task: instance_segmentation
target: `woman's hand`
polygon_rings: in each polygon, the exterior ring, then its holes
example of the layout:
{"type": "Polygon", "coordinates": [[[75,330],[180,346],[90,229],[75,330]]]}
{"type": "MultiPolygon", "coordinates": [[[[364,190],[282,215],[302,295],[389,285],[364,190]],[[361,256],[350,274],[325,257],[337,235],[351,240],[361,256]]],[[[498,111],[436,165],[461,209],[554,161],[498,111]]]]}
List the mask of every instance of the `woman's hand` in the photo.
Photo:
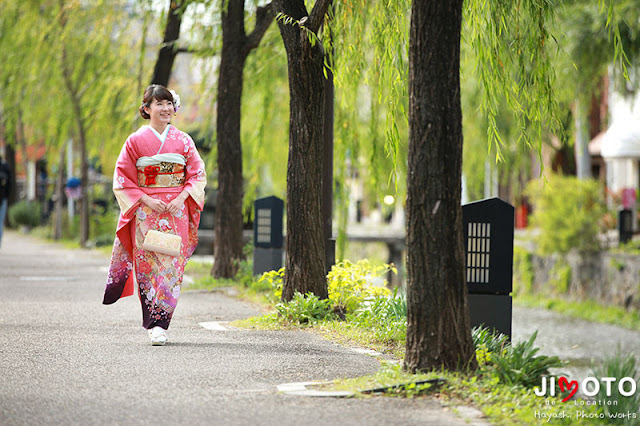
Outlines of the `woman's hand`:
{"type": "Polygon", "coordinates": [[[175,215],[182,209],[187,198],[190,194],[184,189],[176,198],[169,202],[166,206],[166,210],[173,215],[175,215]]]}
{"type": "Polygon", "coordinates": [[[147,195],[143,195],[141,198],[141,202],[143,203],[156,212],[161,213],[167,210],[167,203],[161,200],[155,199],[147,195]]]}

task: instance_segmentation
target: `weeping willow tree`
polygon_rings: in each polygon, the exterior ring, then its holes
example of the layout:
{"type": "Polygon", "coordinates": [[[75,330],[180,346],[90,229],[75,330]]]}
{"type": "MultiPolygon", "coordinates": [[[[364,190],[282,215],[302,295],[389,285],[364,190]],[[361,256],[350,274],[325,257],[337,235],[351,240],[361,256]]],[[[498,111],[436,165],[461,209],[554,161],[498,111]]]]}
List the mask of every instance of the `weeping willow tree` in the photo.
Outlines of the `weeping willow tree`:
{"type": "Polygon", "coordinates": [[[130,16],[122,3],[100,1],[89,3],[77,1],[19,2],[3,0],[2,35],[3,51],[11,64],[0,71],[2,88],[4,94],[3,109],[10,113],[2,115],[10,135],[12,127],[22,127],[30,143],[45,143],[48,148],[48,155],[54,164],[60,162],[58,154],[68,139],[73,138],[80,149],[82,186],[80,242],[85,245],[89,237],[88,160],[90,155],[104,158],[117,152],[123,140],[123,132],[130,129],[135,105],[130,88],[136,87],[134,66],[129,53],[133,46],[127,42],[131,35],[124,24],[130,16]]]}
{"type": "MultiPolygon", "coordinates": [[[[471,339],[464,273],[460,196],[463,141],[460,93],[460,42],[467,42],[474,55],[481,102],[479,106],[486,129],[484,138],[499,160],[504,146],[512,143],[539,150],[547,132],[558,133],[562,126],[555,91],[557,85],[550,51],[560,48],[550,29],[563,3],[555,0],[535,1],[528,0],[487,2],[454,0],[442,2],[401,1],[380,5],[357,0],[335,2],[335,76],[345,86],[363,81],[384,83],[369,86],[370,93],[384,106],[376,111],[386,117],[384,151],[397,165],[403,149],[399,123],[406,120],[402,91],[409,86],[408,105],[409,138],[407,179],[408,319],[406,369],[413,371],[444,367],[450,369],[473,368],[476,363],[471,339]],[[513,141],[505,141],[498,122],[506,106],[515,130],[513,141]],[[364,47],[358,42],[376,33],[374,48],[364,47]],[[405,38],[411,5],[411,41],[405,38]]],[[[320,54],[312,42],[320,38],[317,12],[328,2],[317,1],[309,12],[302,2],[284,1],[276,3],[281,14],[280,28],[288,52],[291,105],[290,156],[298,155],[295,145],[305,139],[306,159],[292,160],[308,168],[296,168],[296,180],[302,184],[288,192],[288,213],[303,209],[305,218],[288,217],[288,236],[304,232],[316,247],[316,214],[307,210],[307,206],[316,207],[316,198],[303,200],[296,193],[316,194],[320,174],[311,163],[320,160],[313,135],[321,124],[318,112],[300,102],[319,103],[323,96],[317,79],[320,54]]],[[[285,287],[291,292],[317,289],[316,294],[323,296],[322,281],[314,266],[320,259],[320,250],[309,250],[309,240],[292,239],[286,251],[298,251],[314,258],[306,261],[289,256],[287,266],[290,276],[305,277],[307,282],[285,276],[285,287]]],[[[601,11],[610,14],[614,3],[600,1],[601,11]]],[[[346,149],[358,150],[357,143],[346,149]]],[[[352,104],[362,105],[359,99],[352,104]]]]}
{"type": "Polygon", "coordinates": [[[592,178],[592,174],[588,146],[590,139],[602,129],[592,129],[589,117],[591,113],[593,99],[601,97],[605,88],[602,82],[611,78],[611,84],[620,92],[625,93],[629,84],[629,69],[637,69],[640,61],[640,13],[637,2],[629,0],[615,1],[615,8],[604,9],[603,1],[580,2],[576,1],[570,2],[559,17],[558,27],[563,29],[567,39],[566,55],[559,56],[559,76],[568,99],[573,104],[574,138],[577,176],[582,179],[592,178]]]}

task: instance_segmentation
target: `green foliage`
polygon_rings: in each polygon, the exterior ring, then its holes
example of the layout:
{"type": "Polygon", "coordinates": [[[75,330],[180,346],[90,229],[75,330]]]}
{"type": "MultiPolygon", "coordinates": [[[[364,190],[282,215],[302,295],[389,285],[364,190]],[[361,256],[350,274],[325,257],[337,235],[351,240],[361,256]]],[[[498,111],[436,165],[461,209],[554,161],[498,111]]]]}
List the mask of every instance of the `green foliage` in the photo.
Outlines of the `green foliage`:
{"type": "Polygon", "coordinates": [[[109,173],[126,135],[130,131],[138,97],[136,79],[138,72],[132,68],[135,57],[135,42],[140,42],[138,37],[130,38],[128,25],[133,24],[136,11],[121,1],[104,1],[80,2],[76,0],[62,2],[22,2],[10,0],[2,3],[3,13],[0,17],[0,48],[4,53],[5,60],[0,71],[0,88],[3,94],[3,122],[7,127],[7,135],[16,135],[15,130],[22,126],[30,131],[23,135],[25,144],[43,141],[51,148],[46,152],[51,164],[57,164],[59,148],[71,138],[78,139],[78,122],[84,122],[88,155],[98,155],[109,173]],[[71,99],[71,92],[75,92],[75,99],[71,99]]]}
{"type": "MultiPolygon", "coordinates": [[[[355,378],[341,379],[325,385],[320,389],[330,391],[344,391],[357,392],[366,389],[397,386],[401,388],[421,381],[437,379],[445,381],[437,390],[436,399],[445,405],[459,405],[461,401],[471,404],[483,412],[488,423],[497,425],[530,424],[544,424],[546,418],[554,419],[548,424],[583,425],[594,425],[594,420],[566,416],[567,406],[561,403],[546,404],[542,398],[532,397],[533,392],[522,387],[504,385],[494,376],[483,374],[464,374],[445,371],[435,371],[427,373],[413,374],[405,372],[399,364],[383,362],[379,370],[373,375],[355,378]]],[[[397,397],[412,397],[415,393],[399,391],[387,395],[397,397]]],[[[596,412],[595,406],[584,406],[579,409],[589,415],[596,412]]]]}
{"type": "Polygon", "coordinates": [[[502,383],[509,385],[519,385],[529,389],[540,385],[542,377],[550,374],[549,369],[563,367],[562,361],[556,356],[551,357],[544,355],[536,355],[540,348],[532,346],[537,336],[537,330],[528,341],[508,346],[504,352],[493,354],[491,358],[495,372],[502,383]]]}
{"type": "Polygon", "coordinates": [[[407,321],[407,307],[406,296],[395,288],[393,295],[383,296],[378,296],[366,303],[363,303],[359,309],[352,314],[346,317],[350,327],[357,327],[368,331],[373,341],[389,345],[393,345],[397,343],[403,344],[406,339],[407,321]]]}
{"type": "Polygon", "coordinates": [[[243,295],[252,295],[268,291],[264,286],[265,281],[259,282],[253,275],[253,264],[251,259],[251,255],[253,248],[253,244],[248,244],[243,247],[243,254],[245,258],[241,260],[235,260],[237,267],[236,275],[232,278],[214,278],[211,274],[212,265],[208,264],[200,265],[192,261],[188,263],[188,268],[184,271],[198,277],[190,287],[201,289],[212,289],[239,285],[243,295]],[[249,289],[249,292],[244,291],[249,289]]]}
{"type": "MultiPolygon", "coordinates": [[[[390,290],[385,287],[386,281],[381,277],[390,271],[397,272],[393,265],[375,264],[366,259],[353,263],[345,259],[333,266],[327,277],[329,298],[336,313],[342,317],[349,313],[353,313],[367,301],[372,301],[377,297],[391,294],[390,290]],[[378,284],[373,283],[378,280],[378,284]]],[[[272,288],[274,300],[279,300],[282,295],[282,286],[285,273],[285,268],[279,270],[266,272],[257,280],[257,285],[263,288],[272,288]]]]}
{"type": "Polygon", "coordinates": [[[291,301],[278,303],[275,307],[281,317],[287,322],[301,324],[313,324],[320,320],[329,318],[333,315],[332,311],[331,302],[327,299],[320,300],[317,296],[311,293],[303,295],[297,291],[291,301]]]}
{"type": "Polygon", "coordinates": [[[113,211],[108,211],[103,214],[92,214],[90,217],[90,223],[91,239],[97,247],[112,245],[114,243],[115,233],[117,226],[119,214],[113,211]]]}
{"type": "Polygon", "coordinates": [[[572,269],[570,265],[567,264],[562,260],[557,261],[550,272],[549,284],[556,293],[560,294],[564,294],[568,293],[571,281],[572,273],[572,269]]]}
{"type": "Polygon", "coordinates": [[[552,310],[574,318],[578,318],[606,324],[612,324],[635,330],[640,330],[640,313],[636,310],[627,310],[623,307],[613,306],[604,306],[592,300],[588,301],[572,301],[556,298],[546,298],[539,295],[532,296],[518,293],[514,301],[523,306],[543,308],[552,310]]]}
{"type": "Polygon", "coordinates": [[[518,139],[541,150],[543,128],[551,127],[552,131],[559,129],[557,102],[554,96],[555,76],[548,52],[553,44],[553,37],[549,31],[548,24],[554,17],[560,4],[555,0],[514,2],[506,1],[484,2],[466,2],[466,27],[463,31],[476,57],[476,70],[481,86],[482,100],[481,107],[487,122],[487,136],[491,146],[496,147],[496,155],[500,156],[500,149],[503,142],[497,121],[501,105],[501,99],[505,100],[508,110],[512,113],[520,134],[518,139]]]}
{"type": "Polygon", "coordinates": [[[40,225],[42,215],[41,212],[41,207],[39,203],[35,201],[30,201],[22,200],[12,205],[8,210],[9,221],[15,226],[25,226],[29,228],[35,227],[40,225]]]}
{"type": "Polygon", "coordinates": [[[514,279],[515,283],[514,288],[514,292],[517,294],[523,293],[528,294],[532,292],[534,279],[534,272],[532,260],[532,254],[522,247],[514,246],[514,258],[513,263],[514,279]]]}
{"type": "Polygon", "coordinates": [[[580,180],[574,177],[567,177],[552,175],[548,177],[548,184],[543,186],[540,181],[532,181],[528,186],[526,192],[535,208],[532,219],[532,223],[539,228],[540,232],[536,239],[537,247],[541,254],[559,253],[564,254],[574,249],[580,251],[590,251],[600,249],[598,235],[601,230],[601,220],[605,212],[605,207],[600,184],[593,180],[580,180]]]}
{"type": "Polygon", "coordinates": [[[253,264],[252,260],[253,248],[253,243],[248,243],[243,248],[243,253],[244,259],[240,260],[235,260],[237,266],[237,270],[233,280],[241,284],[245,287],[249,288],[253,288],[257,285],[253,275],[253,264]]]}
{"type": "Polygon", "coordinates": [[[551,357],[537,354],[540,348],[534,346],[534,342],[537,336],[536,330],[527,342],[520,342],[514,345],[509,343],[507,337],[501,334],[495,335],[485,328],[480,328],[473,331],[473,339],[481,369],[493,375],[502,383],[508,386],[521,386],[529,389],[540,385],[542,377],[550,375],[550,369],[561,367],[564,363],[556,356],[551,357]]]}
{"type": "Polygon", "coordinates": [[[369,302],[361,306],[361,308],[354,312],[351,318],[357,322],[369,322],[374,323],[382,321],[391,322],[406,322],[407,314],[407,307],[406,296],[402,293],[398,294],[398,290],[396,287],[393,294],[388,296],[378,296],[369,302]]]}
{"type": "MultiPolygon", "coordinates": [[[[640,241],[636,240],[631,240],[618,246],[610,249],[612,252],[619,253],[624,253],[636,255],[640,255],[640,241]]],[[[624,267],[624,265],[615,265],[612,263],[612,267],[613,266],[620,270],[620,266],[624,267]]],[[[614,261],[613,257],[611,262],[615,262],[614,261]]]]}
{"type": "Polygon", "coordinates": [[[377,286],[373,283],[376,279],[380,280],[382,276],[390,271],[397,272],[394,266],[385,264],[381,265],[372,264],[369,260],[365,259],[354,263],[347,260],[343,260],[334,265],[328,275],[328,286],[329,298],[332,302],[335,310],[341,316],[353,312],[361,306],[365,301],[369,301],[379,296],[386,296],[390,294],[390,290],[386,286],[386,280],[382,279],[377,286]]]}
{"type": "MultiPolygon", "coordinates": [[[[625,377],[632,377],[636,382],[640,381],[640,372],[635,355],[631,354],[624,355],[619,349],[616,355],[607,357],[600,367],[592,369],[594,377],[613,377],[619,380],[625,377]]],[[[600,408],[600,412],[603,412],[607,418],[612,418],[618,413],[636,413],[637,417],[640,418],[640,392],[636,392],[630,396],[624,396],[619,392],[618,381],[611,386],[611,396],[606,395],[606,386],[601,386],[600,391],[594,398],[597,399],[615,401],[617,405],[609,405],[603,404],[600,408]]],[[[627,425],[638,424],[638,419],[630,419],[627,417],[619,423],[627,425]]],[[[625,390],[629,391],[629,384],[626,384],[625,390]]]]}
{"type": "Polygon", "coordinates": [[[508,337],[501,333],[495,333],[490,329],[486,327],[474,327],[472,330],[472,337],[474,345],[477,351],[481,349],[488,353],[502,353],[508,345],[510,345],[508,337]]]}
{"type": "Polygon", "coordinates": [[[626,266],[625,262],[617,258],[613,257],[610,259],[610,263],[611,267],[615,268],[618,272],[620,272],[624,270],[626,266]]]}
{"type": "Polygon", "coordinates": [[[276,271],[269,271],[264,273],[257,281],[258,285],[262,288],[269,289],[270,287],[272,296],[269,298],[274,302],[280,300],[282,296],[283,283],[285,271],[284,267],[276,271]]]}

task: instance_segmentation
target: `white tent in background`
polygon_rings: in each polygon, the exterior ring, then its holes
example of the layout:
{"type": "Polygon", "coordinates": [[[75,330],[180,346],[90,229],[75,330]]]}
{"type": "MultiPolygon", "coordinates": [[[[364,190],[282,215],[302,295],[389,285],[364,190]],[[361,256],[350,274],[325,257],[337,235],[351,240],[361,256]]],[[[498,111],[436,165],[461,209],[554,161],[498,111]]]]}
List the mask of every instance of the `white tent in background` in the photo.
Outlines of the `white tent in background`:
{"type": "Polygon", "coordinates": [[[626,120],[617,119],[604,135],[601,144],[601,154],[606,163],[607,173],[607,186],[610,192],[616,193],[628,188],[638,189],[640,181],[640,119],[634,119],[630,117],[626,120]]]}

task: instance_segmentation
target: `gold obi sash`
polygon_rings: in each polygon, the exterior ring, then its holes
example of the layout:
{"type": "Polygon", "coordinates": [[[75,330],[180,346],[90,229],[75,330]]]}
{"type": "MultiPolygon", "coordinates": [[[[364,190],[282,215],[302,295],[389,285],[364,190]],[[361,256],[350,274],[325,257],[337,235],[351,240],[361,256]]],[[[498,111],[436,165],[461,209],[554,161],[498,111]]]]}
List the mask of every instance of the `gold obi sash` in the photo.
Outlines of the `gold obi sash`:
{"type": "Polygon", "coordinates": [[[143,187],[176,187],[183,186],[186,180],[185,170],[185,166],[181,164],[169,162],[161,162],[157,164],[137,168],[138,186],[143,187]]]}

